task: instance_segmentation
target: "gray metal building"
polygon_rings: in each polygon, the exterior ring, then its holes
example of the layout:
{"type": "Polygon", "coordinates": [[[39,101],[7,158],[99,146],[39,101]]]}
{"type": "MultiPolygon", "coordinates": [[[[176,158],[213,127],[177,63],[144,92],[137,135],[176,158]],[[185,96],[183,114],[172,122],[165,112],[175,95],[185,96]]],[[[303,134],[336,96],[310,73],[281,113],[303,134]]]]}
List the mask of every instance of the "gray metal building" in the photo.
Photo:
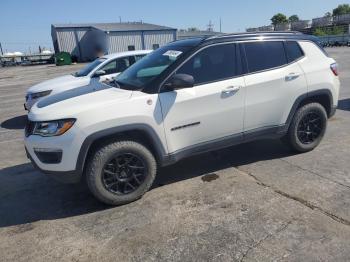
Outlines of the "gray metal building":
{"type": "Polygon", "coordinates": [[[56,53],[64,51],[69,53],[79,61],[90,61],[96,58],[97,52],[101,51],[105,53],[112,53],[132,50],[155,49],[169,42],[176,40],[177,29],[151,24],[139,22],[130,22],[126,23],[104,23],[82,24],[55,24],[51,26],[51,34],[54,48],[56,53]]]}

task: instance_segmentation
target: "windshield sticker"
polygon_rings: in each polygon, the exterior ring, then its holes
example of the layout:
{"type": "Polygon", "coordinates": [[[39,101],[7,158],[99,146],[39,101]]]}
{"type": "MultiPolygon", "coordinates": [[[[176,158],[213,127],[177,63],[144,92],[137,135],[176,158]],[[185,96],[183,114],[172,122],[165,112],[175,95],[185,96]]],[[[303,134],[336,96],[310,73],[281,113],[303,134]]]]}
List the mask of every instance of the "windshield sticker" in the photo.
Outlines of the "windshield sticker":
{"type": "Polygon", "coordinates": [[[167,56],[169,56],[169,58],[176,58],[183,53],[180,51],[173,50],[169,50],[162,55],[167,56]]]}

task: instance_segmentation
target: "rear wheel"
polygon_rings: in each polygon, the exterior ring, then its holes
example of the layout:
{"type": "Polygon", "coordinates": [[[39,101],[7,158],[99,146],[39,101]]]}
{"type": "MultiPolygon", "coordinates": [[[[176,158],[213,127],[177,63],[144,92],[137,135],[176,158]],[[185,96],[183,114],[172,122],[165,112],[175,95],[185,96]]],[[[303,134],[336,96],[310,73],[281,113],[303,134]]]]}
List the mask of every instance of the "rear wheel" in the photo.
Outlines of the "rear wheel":
{"type": "Polygon", "coordinates": [[[317,103],[311,103],[305,105],[298,109],[295,114],[286,136],[284,139],[291,147],[294,150],[298,152],[305,152],[310,151],[317,147],[321,141],[325,133],[327,125],[327,114],[324,108],[321,104],[317,103]]]}
{"type": "Polygon", "coordinates": [[[128,203],[139,199],[144,193],[148,191],[152,184],[156,175],[157,167],[155,159],[151,152],[143,145],[134,141],[119,141],[108,144],[95,151],[91,161],[87,164],[86,177],[88,186],[93,195],[101,201],[107,204],[114,205],[119,205],[128,203]]]}

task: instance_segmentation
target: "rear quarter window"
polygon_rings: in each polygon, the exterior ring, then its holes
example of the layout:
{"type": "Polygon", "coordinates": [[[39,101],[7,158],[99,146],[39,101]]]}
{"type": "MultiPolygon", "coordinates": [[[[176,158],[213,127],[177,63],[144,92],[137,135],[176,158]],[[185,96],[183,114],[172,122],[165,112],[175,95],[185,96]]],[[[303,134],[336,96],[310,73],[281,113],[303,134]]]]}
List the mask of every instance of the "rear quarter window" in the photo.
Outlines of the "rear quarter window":
{"type": "Polygon", "coordinates": [[[286,41],[285,43],[287,56],[288,58],[288,62],[290,63],[295,61],[299,59],[304,56],[304,54],[301,48],[297,42],[295,41],[286,41]]]}

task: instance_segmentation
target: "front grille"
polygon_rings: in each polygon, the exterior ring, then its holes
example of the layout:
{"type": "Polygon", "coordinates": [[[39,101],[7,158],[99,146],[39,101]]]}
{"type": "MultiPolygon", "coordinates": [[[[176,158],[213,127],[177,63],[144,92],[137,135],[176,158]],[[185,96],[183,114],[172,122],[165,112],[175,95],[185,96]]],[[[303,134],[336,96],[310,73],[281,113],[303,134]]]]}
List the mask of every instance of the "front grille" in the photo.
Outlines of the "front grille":
{"type": "Polygon", "coordinates": [[[34,129],[35,125],[35,122],[31,121],[28,120],[25,127],[25,136],[27,137],[33,134],[34,129]]]}

